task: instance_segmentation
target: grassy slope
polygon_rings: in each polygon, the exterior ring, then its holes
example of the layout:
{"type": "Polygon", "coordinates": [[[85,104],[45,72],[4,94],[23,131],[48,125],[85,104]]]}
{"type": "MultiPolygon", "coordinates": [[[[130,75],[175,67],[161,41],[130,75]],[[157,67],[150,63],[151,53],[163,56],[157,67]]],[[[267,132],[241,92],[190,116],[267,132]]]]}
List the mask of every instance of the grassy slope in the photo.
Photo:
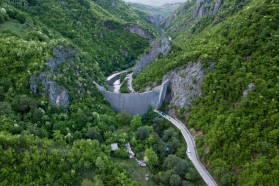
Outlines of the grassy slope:
{"type": "Polygon", "coordinates": [[[154,186],[156,185],[153,181],[149,179],[147,182],[145,179],[145,174],[149,174],[150,176],[150,171],[145,167],[140,167],[134,159],[125,160],[121,159],[114,158],[113,160],[118,163],[128,171],[133,179],[134,180],[136,180],[140,185],[149,186],[154,186]]]}
{"type": "MultiPolygon", "coordinates": [[[[278,3],[269,0],[263,1],[256,0],[252,1],[245,1],[241,3],[237,1],[225,2],[215,17],[205,17],[195,24],[172,35],[177,38],[173,41],[174,49],[171,54],[164,59],[159,59],[135,79],[135,87],[151,86],[155,80],[158,84],[166,72],[175,68],[197,60],[201,60],[205,68],[209,66],[210,60],[215,62],[214,72],[208,73],[203,84],[203,97],[198,100],[188,115],[189,125],[204,132],[205,136],[199,140],[200,154],[213,172],[221,185],[235,184],[248,185],[273,185],[278,183],[278,134],[277,128],[279,119],[278,108],[279,87],[278,82],[279,39],[278,34],[278,3]],[[242,98],[242,93],[249,83],[255,83],[257,89],[246,98],[242,98]],[[202,150],[207,147],[209,150],[208,154],[202,150]]],[[[169,28],[177,28],[181,26],[179,19],[169,28]]],[[[183,15],[187,17],[187,13],[183,15]]]]}

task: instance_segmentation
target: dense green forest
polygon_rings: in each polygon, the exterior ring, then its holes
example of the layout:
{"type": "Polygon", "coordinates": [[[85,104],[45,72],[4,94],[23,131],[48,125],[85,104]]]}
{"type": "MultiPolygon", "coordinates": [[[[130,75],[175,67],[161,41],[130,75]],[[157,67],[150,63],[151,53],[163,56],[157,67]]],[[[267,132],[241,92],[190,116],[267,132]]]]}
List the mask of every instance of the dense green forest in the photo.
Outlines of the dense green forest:
{"type": "Polygon", "coordinates": [[[32,0],[0,0],[0,7],[0,180],[0,185],[128,185],[203,185],[204,183],[185,154],[186,146],[180,133],[168,122],[151,111],[145,117],[136,116],[132,117],[125,113],[115,113],[105,101],[93,85],[93,80],[104,84],[105,76],[115,71],[128,68],[134,65],[137,59],[147,48],[149,44],[148,40],[125,30],[125,25],[136,25],[148,31],[155,37],[157,33],[157,29],[146,21],[146,13],[134,9],[128,6],[121,1],[98,1],[84,0],[78,1],[32,0]],[[138,167],[136,161],[130,160],[125,145],[129,142],[137,158],[144,160],[147,164],[146,168],[138,167]],[[111,143],[118,143],[119,149],[115,153],[111,153],[111,143]],[[149,173],[150,177],[149,182],[144,180],[144,173],[149,173]],[[60,104],[61,99],[65,99],[66,103],[60,104]]]}
{"type": "MultiPolygon", "coordinates": [[[[126,113],[115,113],[94,86],[93,81],[105,85],[105,77],[113,72],[131,68],[143,53],[148,50],[149,41],[124,29],[128,25],[135,25],[147,31],[156,39],[159,32],[150,22],[148,14],[125,4],[122,0],[69,0],[65,1],[45,0],[0,0],[0,185],[127,185],[166,185],[177,186],[205,184],[186,155],[186,145],[180,132],[167,121],[151,110],[144,116],[131,116],[126,113]],[[130,159],[125,145],[129,142],[137,159],[145,160],[147,167],[139,167],[135,161],[130,159]],[[113,153],[110,146],[117,142],[119,149],[113,153]],[[144,180],[145,174],[150,174],[150,180],[144,180]]],[[[139,90],[160,84],[163,77],[169,71],[197,61],[202,63],[205,77],[202,87],[203,95],[196,100],[191,108],[175,108],[165,102],[163,110],[174,109],[180,119],[185,121],[190,128],[203,134],[195,138],[201,160],[220,185],[278,185],[279,175],[278,129],[279,119],[278,105],[279,91],[278,77],[279,45],[279,3],[275,0],[241,0],[222,1],[219,11],[213,14],[205,11],[214,9],[216,1],[205,1],[199,5],[206,13],[197,18],[194,14],[198,1],[193,0],[182,4],[164,23],[164,33],[172,38],[172,51],[165,57],[160,57],[145,70],[134,79],[134,87],[139,90]],[[243,93],[251,83],[254,87],[245,97],[243,93]]],[[[127,92],[127,86],[123,86],[121,92],[127,92]]]]}
{"type": "MultiPolygon", "coordinates": [[[[278,12],[279,6],[278,1],[270,0],[259,0],[243,1],[233,0],[224,2],[216,15],[208,14],[198,19],[192,18],[195,10],[196,1],[185,3],[180,9],[182,13],[176,12],[176,18],[166,29],[173,38],[173,51],[165,58],[159,59],[151,65],[135,79],[135,88],[140,89],[150,86],[154,86],[154,81],[160,84],[163,76],[170,70],[198,61],[202,62],[203,68],[206,74],[202,87],[203,95],[196,101],[191,109],[178,108],[180,117],[186,119],[188,125],[197,131],[201,131],[204,135],[196,139],[200,156],[216,178],[220,185],[278,185],[279,171],[278,131],[279,117],[278,107],[279,89],[278,79],[279,69],[278,63],[279,59],[279,16],[278,12]],[[255,89],[249,93],[247,97],[241,96],[251,82],[255,85],[255,89]]],[[[212,1],[206,8],[213,7],[216,1],[212,1]]]]}

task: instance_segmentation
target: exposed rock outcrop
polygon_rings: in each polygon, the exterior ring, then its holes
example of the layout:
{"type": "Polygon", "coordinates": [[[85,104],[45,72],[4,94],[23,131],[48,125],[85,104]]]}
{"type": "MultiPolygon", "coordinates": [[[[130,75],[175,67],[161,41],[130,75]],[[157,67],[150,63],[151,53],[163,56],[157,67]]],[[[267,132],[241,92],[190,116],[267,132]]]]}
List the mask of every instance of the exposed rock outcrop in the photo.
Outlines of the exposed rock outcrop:
{"type": "Polygon", "coordinates": [[[164,16],[160,15],[154,15],[149,17],[149,22],[157,28],[161,30],[162,28],[162,23],[166,18],[164,16]]]}
{"type": "Polygon", "coordinates": [[[184,108],[184,107],[188,108],[192,106],[192,102],[200,96],[202,95],[202,92],[201,85],[204,79],[204,73],[202,69],[202,65],[200,61],[193,63],[181,68],[174,70],[166,74],[163,79],[169,79],[170,84],[169,85],[171,89],[171,93],[170,97],[168,101],[170,101],[170,105],[173,105],[178,108],[184,108]]]}
{"type": "Polygon", "coordinates": [[[133,74],[136,75],[141,72],[151,63],[161,54],[164,56],[169,53],[169,52],[171,49],[171,44],[168,38],[167,37],[163,37],[161,38],[160,38],[152,44],[151,48],[148,53],[142,56],[139,61],[136,65],[134,69],[133,74]]]}
{"type": "Polygon", "coordinates": [[[129,31],[131,33],[136,34],[141,37],[145,38],[149,40],[149,43],[152,43],[154,40],[152,36],[149,32],[149,31],[146,30],[138,26],[132,25],[127,25],[125,28],[125,30],[129,31]]]}
{"type": "Polygon", "coordinates": [[[175,12],[162,23],[162,26],[165,28],[169,27],[173,21],[174,22],[179,16],[180,18],[180,15],[184,14],[186,10],[185,6],[181,6],[175,11],[177,12],[175,12]]]}
{"type": "Polygon", "coordinates": [[[202,17],[210,11],[210,7],[209,5],[211,0],[197,0],[196,2],[194,14],[195,19],[198,19],[202,17]]]}
{"type": "Polygon", "coordinates": [[[212,15],[215,15],[218,11],[220,7],[222,4],[222,0],[217,0],[215,4],[214,8],[212,12],[212,15]]]}
{"type": "Polygon", "coordinates": [[[250,83],[247,87],[245,91],[243,93],[243,97],[246,98],[248,96],[249,92],[250,92],[256,89],[256,85],[254,83],[250,83]]]}
{"type": "Polygon", "coordinates": [[[60,48],[62,47],[53,49],[53,54],[56,56],[49,60],[47,64],[48,68],[47,70],[42,72],[38,75],[32,75],[30,78],[30,88],[33,94],[38,93],[43,96],[49,95],[48,96],[49,100],[53,105],[57,106],[61,106],[65,108],[68,107],[69,103],[69,99],[68,90],[64,87],[60,85],[56,82],[50,79],[49,77],[53,75],[58,73],[59,75],[59,72],[55,72],[59,66],[60,65],[65,62],[69,63],[74,64],[74,58],[78,56],[79,54],[73,50],[71,49],[60,48]],[[40,89],[39,86],[41,83],[43,90],[40,89]]]}
{"type": "Polygon", "coordinates": [[[191,5],[188,4],[192,2],[189,2],[180,7],[179,8],[174,14],[167,19],[165,21],[162,25],[166,28],[168,27],[179,18],[183,17],[182,14],[187,14],[190,12],[192,13],[188,16],[187,21],[182,22],[179,26],[180,27],[171,28],[170,32],[171,31],[173,32],[177,31],[182,30],[190,26],[196,22],[196,20],[198,20],[203,17],[207,15],[209,15],[213,16],[217,14],[223,2],[223,0],[196,0],[195,4],[191,5]]]}
{"type": "Polygon", "coordinates": [[[53,81],[49,81],[49,99],[51,103],[57,106],[68,107],[69,103],[69,99],[68,90],[65,88],[59,85],[55,82],[53,81]]]}
{"type": "Polygon", "coordinates": [[[212,15],[215,15],[218,11],[220,7],[221,6],[223,1],[221,0],[216,0],[216,1],[213,7],[211,5],[212,0],[197,0],[196,2],[194,14],[194,18],[197,19],[198,19],[209,13],[212,15]]]}

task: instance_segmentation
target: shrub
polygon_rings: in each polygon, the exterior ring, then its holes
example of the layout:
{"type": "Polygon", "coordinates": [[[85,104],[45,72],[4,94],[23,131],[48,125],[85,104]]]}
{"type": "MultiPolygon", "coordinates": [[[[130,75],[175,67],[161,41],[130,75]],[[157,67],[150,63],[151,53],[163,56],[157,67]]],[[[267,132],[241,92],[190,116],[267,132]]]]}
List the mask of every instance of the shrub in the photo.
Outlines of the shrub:
{"type": "Polygon", "coordinates": [[[21,24],[25,23],[26,19],[26,14],[22,12],[18,12],[15,17],[15,19],[19,21],[21,24]]]}

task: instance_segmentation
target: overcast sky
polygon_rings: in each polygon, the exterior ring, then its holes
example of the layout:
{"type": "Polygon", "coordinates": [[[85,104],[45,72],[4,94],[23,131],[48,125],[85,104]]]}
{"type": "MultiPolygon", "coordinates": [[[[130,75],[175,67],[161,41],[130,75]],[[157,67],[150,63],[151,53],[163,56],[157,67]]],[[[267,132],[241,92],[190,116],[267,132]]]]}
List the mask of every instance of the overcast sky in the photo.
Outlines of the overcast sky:
{"type": "Polygon", "coordinates": [[[144,4],[155,6],[159,6],[164,4],[171,3],[184,2],[187,0],[123,0],[126,2],[132,2],[144,4]]]}

